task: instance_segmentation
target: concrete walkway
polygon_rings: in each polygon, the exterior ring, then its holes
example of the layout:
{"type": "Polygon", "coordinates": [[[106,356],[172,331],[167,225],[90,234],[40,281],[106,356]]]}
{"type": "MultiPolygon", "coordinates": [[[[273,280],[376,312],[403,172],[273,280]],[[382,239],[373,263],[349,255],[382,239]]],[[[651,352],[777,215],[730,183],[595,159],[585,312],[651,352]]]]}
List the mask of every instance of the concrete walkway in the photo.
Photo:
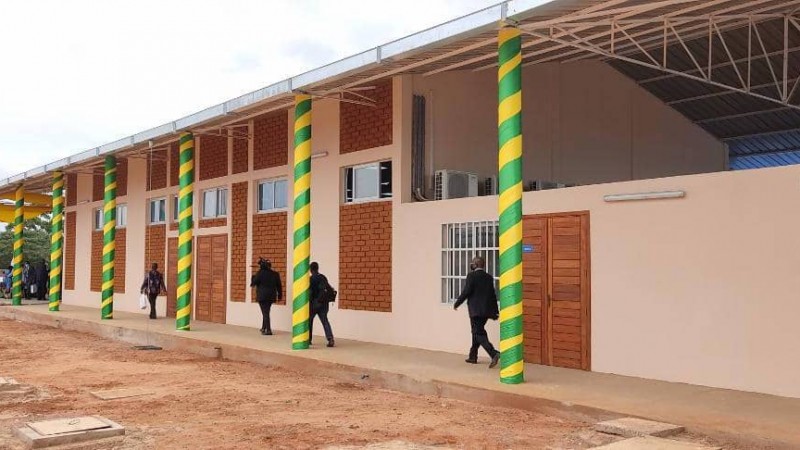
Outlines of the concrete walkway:
{"type": "Polygon", "coordinates": [[[417,394],[436,395],[497,405],[558,413],[566,409],[589,415],[592,420],[629,415],[683,425],[690,431],[742,440],[758,446],[800,448],[800,400],[767,395],[534,365],[525,365],[527,383],[514,386],[500,384],[498,370],[489,370],[485,364],[476,366],[465,364],[461,355],[355,341],[338,341],[335,349],[324,348],[324,339],[316,337],[317,345],[306,351],[290,351],[290,335],[285,333],[263,337],[253,328],[198,322],[192,323],[192,332],[177,332],[171,319],[150,320],[140,314],[117,312],[113,321],[100,321],[98,309],[62,305],[62,312],[50,313],[45,305],[0,308],[0,317],[94,334],[139,345],[149,344],[214,357],[265,364],[417,394]]]}

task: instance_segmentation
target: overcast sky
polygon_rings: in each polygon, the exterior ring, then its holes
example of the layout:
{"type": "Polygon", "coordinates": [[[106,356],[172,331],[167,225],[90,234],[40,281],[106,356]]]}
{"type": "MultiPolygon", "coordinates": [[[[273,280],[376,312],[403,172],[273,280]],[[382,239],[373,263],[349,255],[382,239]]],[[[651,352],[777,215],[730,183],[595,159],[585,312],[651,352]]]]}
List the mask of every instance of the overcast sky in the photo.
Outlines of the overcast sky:
{"type": "Polygon", "coordinates": [[[4,0],[0,6],[0,43],[2,63],[0,67],[0,179],[170,121],[288,77],[493,4],[498,0],[404,0],[373,2],[364,0],[177,1],[4,0]]]}

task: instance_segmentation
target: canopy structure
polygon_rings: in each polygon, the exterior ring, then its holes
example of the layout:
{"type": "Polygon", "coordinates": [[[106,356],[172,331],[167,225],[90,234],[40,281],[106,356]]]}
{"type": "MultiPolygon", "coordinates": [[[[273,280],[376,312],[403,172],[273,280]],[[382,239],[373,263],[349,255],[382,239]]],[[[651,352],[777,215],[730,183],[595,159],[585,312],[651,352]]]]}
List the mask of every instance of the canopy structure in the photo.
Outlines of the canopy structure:
{"type": "Polygon", "coordinates": [[[55,170],[97,174],[105,155],[144,158],[149,149],[177,140],[181,131],[205,132],[224,129],[270,111],[291,108],[295,92],[356,102],[365,101],[359,91],[370,88],[370,83],[396,75],[413,74],[428,76],[455,70],[484,71],[495,67],[497,55],[496,31],[502,23],[516,23],[523,33],[523,66],[552,62],[569,63],[589,59],[605,61],[728,145],[732,169],[800,163],[800,42],[800,0],[508,0],[475,13],[385,44],[285,80],[184,117],[0,181],[0,194],[10,192],[23,181],[27,190],[46,192],[50,182],[48,173],[55,170]]]}
{"type": "MultiPolygon", "coordinates": [[[[29,220],[38,217],[51,211],[50,207],[43,207],[35,206],[37,207],[26,206],[24,209],[24,219],[29,220]]],[[[15,214],[13,205],[0,205],[0,222],[8,224],[14,221],[15,214]]]]}

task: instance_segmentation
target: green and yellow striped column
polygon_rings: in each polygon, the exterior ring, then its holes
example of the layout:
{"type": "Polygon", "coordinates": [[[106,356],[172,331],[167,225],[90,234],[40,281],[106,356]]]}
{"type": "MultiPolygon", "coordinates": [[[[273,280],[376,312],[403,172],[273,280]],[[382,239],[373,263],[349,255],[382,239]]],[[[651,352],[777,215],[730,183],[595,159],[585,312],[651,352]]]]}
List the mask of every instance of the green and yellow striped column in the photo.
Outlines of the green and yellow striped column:
{"type": "Polygon", "coordinates": [[[299,350],[309,348],[310,280],[311,212],[311,119],[312,102],[310,95],[300,94],[295,96],[294,149],[294,170],[293,263],[293,282],[292,349],[299,350]]]}
{"type": "Polygon", "coordinates": [[[180,331],[190,331],[192,292],[193,231],[193,192],[194,170],[194,144],[193,133],[185,132],[180,135],[179,148],[179,195],[178,206],[179,214],[178,218],[179,228],[177,259],[177,284],[176,329],[180,331]]]}
{"type": "Polygon", "coordinates": [[[521,81],[521,41],[519,29],[512,27],[504,27],[499,31],[498,48],[499,63],[498,76],[498,101],[499,174],[498,178],[499,194],[500,306],[500,319],[501,383],[516,384],[524,382],[523,369],[522,240],[522,137],[521,106],[522,102],[521,81]]]}
{"type": "Polygon", "coordinates": [[[63,230],[64,208],[64,196],[63,194],[64,182],[63,172],[53,172],[52,199],[51,240],[50,268],[49,277],[50,277],[49,302],[49,311],[59,311],[61,299],[62,258],[63,254],[63,230]]]}
{"type": "Polygon", "coordinates": [[[102,258],[102,288],[101,319],[113,319],[113,304],[115,269],[116,203],[117,184],[116,179],[116,157],[106,155],[104,167],[104,207],[103,238],[104,244],[102,258]]]}
{"type": "Polygon", "coordinates": [[[15,203],[13,229],[13,247],[12,262],[13,266],[12,273],[12,305],[18,306],[22,304],[23,290],[22,278],[23,250],[24,238],[23,234],[24,218],[24,191],[23,186],[19,186],[15,193],[15,203]]]}

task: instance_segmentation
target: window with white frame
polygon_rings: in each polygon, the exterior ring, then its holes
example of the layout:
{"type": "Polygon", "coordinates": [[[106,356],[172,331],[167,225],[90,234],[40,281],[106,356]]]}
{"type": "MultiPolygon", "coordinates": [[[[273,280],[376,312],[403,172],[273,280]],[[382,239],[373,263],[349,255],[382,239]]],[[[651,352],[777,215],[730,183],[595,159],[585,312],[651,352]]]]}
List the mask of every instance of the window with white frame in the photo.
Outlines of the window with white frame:
{"type": "Polygon", "coordinates": [[[151,199],[149,203],[149,213],[148,218],[150,224],[161,224],[166,222],[166,198],[159,198],[157,199],[151,199]]]}
{"type": "MultiPolygon", "coordinates": [[[[125,228],[127,225],[127,204],[121,204],[116,206],[116,224],[117,228],[125,228]]],[[[103,230],[104,225],[105,221],[104,214],[104,208],[102,207],[94,210],[94,228],[97,232],[103,230]]]]}
{"type": "Polygon", "coordinates": [[[499,281],[499,234],[497,221],[478,221],[473,222],[442,224],[442,303],[451,303],[456,300],[464,288],[467,276],[470,270],[469,266],[473,258],[477,256],[483,257],[486,262],[485,270],[495,278],[496,288],[499,281]]]}
{"type": "Polygon", "coordinates": [[[257,201],[257,208],[258,212],[267,212],[285,209],[288,203],[288,183],[286,179],[276,179],[274,180],[266,180],[258,182],[257,201]]]}
{"type": "Polygon", "coordinates": [[[392,198],[392,161],[385,161],[380,162],[350,167],[345,169],[344,203],[349,203],[392,198]]]}
{"type": "Polygon", "coordinates": [[[215,188],[204,191],[202,196],[203,200],[203,207],[202,218],[210,218],[225,217],[227,214],[227,188],[215,188]]]}
{"type": "Polygon", "coordinates": [[[179,211],[179,196],[177,195],[173,195],[172,198],[172,219],[173,223],[178,221],[179,211]]]}

